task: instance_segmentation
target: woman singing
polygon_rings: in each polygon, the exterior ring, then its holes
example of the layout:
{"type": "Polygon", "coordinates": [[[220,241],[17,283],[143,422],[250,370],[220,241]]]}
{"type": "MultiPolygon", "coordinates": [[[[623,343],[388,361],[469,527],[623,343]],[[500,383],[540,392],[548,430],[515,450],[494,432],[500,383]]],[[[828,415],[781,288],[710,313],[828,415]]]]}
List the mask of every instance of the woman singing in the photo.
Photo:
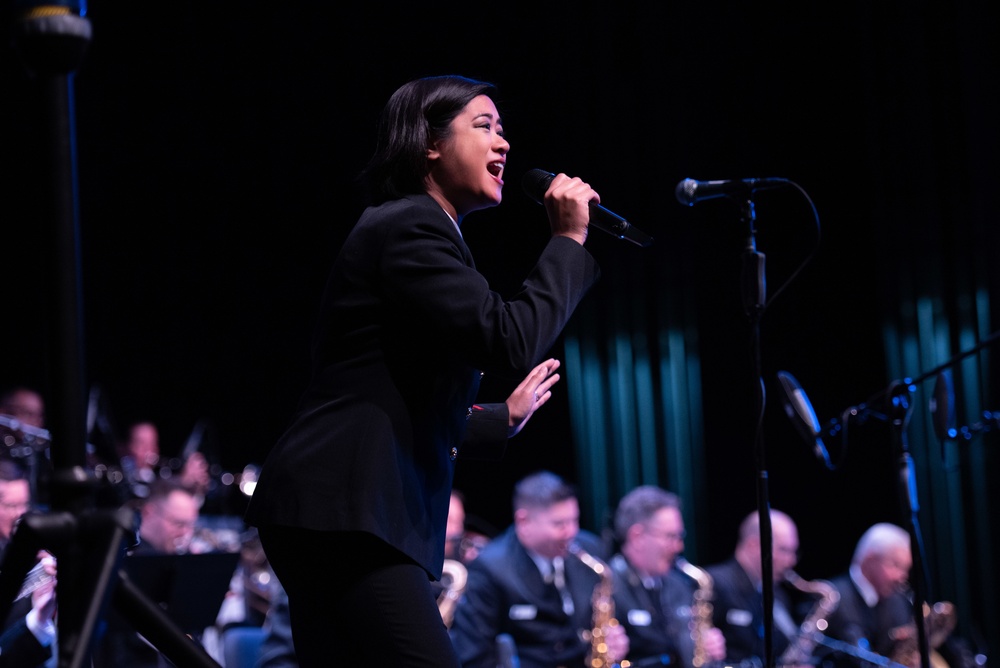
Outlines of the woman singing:
{"type": "Polygon", "coordinates": [[[446,524],[456,456],[500,456],[502,447],[476,453],[478,441],[463,441],[482,372],[523,379],[520,409],[508,403],[505,437],[517,431],[541,400],[547,399],[558,362],[545,357],[581,299],[598,277],[599,269],[584,245],[588,233],[589,203],[600,198],[584,181],[558,173],[543,198],[552,234],[517,293],[508,300],[495,293],[478,271],[460,230],[467,213],[500,204],[509,148],[490,84],[454,75],[412,80],[393,93],[382,114],[375,153],[362,175],[372,199],[341,248],[328,278],[315,342],[313,375],[291,424],[269,454],[247,512],[247,522],[258,527],[265,553],[288,595],[294,641],[301,666],[458,666],[429,581],[441,576],[446,524]]]}

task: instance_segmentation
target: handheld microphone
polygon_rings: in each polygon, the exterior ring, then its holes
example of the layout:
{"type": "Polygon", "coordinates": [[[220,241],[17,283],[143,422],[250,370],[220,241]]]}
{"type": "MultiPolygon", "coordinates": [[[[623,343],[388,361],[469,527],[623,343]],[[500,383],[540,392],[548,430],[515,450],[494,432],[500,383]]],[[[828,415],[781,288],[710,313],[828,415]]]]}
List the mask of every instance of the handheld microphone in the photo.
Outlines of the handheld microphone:
{"type": "MultiPolygon", "coordinates": [[[[590,225],[615,236],[620,239],[627,240],[642,247],[646,247],[652,244],[653,238],[633,226],[623,218],[593,201],[590,204],[590,225]]],[[[544,195],[555,175],[544,170],[538,169],[532,169],[525,173],[522,179],[522,185],[527,195],[539,204],[543,203],[544,195]]]]}
{"type": "Polygon", "coordinates": [[[757,190],[772,188],[790,183],[789,179],[779,178],[753,178],[737,180],[725,180],[699,181],[688,178],[679,182],[675,189],[675,195],[680,203],[689,206],[704,200],[725,196],[745,198],[757,190]]]}

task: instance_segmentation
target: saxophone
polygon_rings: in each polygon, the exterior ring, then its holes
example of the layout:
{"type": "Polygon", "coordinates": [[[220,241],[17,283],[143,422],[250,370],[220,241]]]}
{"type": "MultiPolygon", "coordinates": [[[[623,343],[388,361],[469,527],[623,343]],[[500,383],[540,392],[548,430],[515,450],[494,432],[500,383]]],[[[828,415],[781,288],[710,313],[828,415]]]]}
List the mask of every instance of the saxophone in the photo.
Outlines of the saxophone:
{"type": "Polygon", "coordinates": [[[795,588],[806,593],[819,595],[820,599],[801,624],[796,635],[777,661],[777,665],[800,665],[809,663],[819,635],[828,627],[826,619],[837,607],[841,596],[832,584],[823,580],[807,581],[790,569],[785,573],[785,580],[795,588]]]}
{"type": "Polygon", "coordinates": [[[592,630],[588,633],[591,646],[585,665],[591,668],[628,668],[632,664],[625,659],[617,663],[610,658],[604,628],[616,626],[620,623],[615,617],[615,606],[613,596],[613,576],[610,567],[604,562],[585,551],[577,543],[572,543],[569,548],[570,553],[577,557],[600,577],[600,581],[595,587],[592,598],[592,630]]]}
{"type": "MultiPolygon", "coordinates": [[[[947,601],[935,602],[932,607],[927,603],[923,603],[923,615],[930,653],[929,662],[932,668],[948,668],[948,663],[937,650],[948,637],[956,626],[957,616],[955,605],[947,601]]],[[[888,634],[894,643],[890,658],[893,662],[902,666],[920,666],[921,658],[916,625],[913,621],[905,625],[891,630],[888,634]]]]}
{"type": "Polygon", "coordinates": [[[465,588],[467,577],[467,568],[460,562],[453,559],[444,559],[443,570],[441,581],[443,588],[436,601],[443,621],[446,627],[450,628],[454,616],[455,608],[465,588]]]}
{"type": "Polygon", "coordinates": [[[694,594],[691,609],[690,636],[694,644],[694,649],[691,664],[694,668],[702,668],[708,664],[709,660],[704,644],[704,635],[707,630],[713,627],[712,621],[713,607],[712,603],[713,595],[713,580],[710,574],[705,570],[695,566],[682,557],[677,555],[675,562],[678,568],[697,583],[697,588],[694,594]]]}

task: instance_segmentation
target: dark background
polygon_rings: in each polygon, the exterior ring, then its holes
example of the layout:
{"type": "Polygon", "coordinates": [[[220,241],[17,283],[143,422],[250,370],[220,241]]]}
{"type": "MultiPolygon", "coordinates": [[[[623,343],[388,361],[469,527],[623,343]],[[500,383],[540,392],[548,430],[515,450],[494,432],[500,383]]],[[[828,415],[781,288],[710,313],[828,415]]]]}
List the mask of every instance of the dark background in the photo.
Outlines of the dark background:
{"type": "MultiPolygon", "coordinates": [[[[774,371],[787,368],[804,384],[823,422],[887,386],[886,325],[925,294],[947,301],[957,322],[970,282],[994,303],[996,238],[992,199],[997,177],[997,21],[974,3],[621,3],[540,3],[534,7],[371,3],[347,11],[334,3],[297,1],[253,7],[224,0],[210,3],[89,3],[93,37],[74,79],[79,181],[81,299],[86,386],[101,396],[101,410],[117,432],[139,417],[160,425],[164,453],[176,454],[200,420],[206,425],[204,447],[222,470],[233,472],[261,461],[284,427],[306,378],[310,330],[326,269],[361,208],[352,181],[372,151],[376,114],[393,90],[411,77],[455,72],[496,82],[510,150],[503,205],[471,216],[462,227],[480,267],[501,293],[513,291],[548,237],[543,211],[520,191],[520,174],[537,167],[583,176],[601,193],[603,203],[657,239],[642,250],[595,231],[587,244],[606,270],[587,307],[609,312],[637,296],[691,302],[701,363],[708,504],[706,526],[695,527],[705,560],[721,559],[731,550],[737,522],[755,506],[752,348],[740,297],[740,262],[748,238],[731,203],[722,199],[683,208],[672,194],[678,180],[780,176],[801,185],[757,195],[757,248],[767,255],[768,290],[773,296],[816,246],[816,211],[822,233],[816,254],[761,320],[762,357],[769,392],[765,420],[774,506],[800,513],[806,574],[831,575],[845,564],[861,527],[897,514],[894,457],[886,427],[872,424],[857,432],[846,474],[824,472],[778,410],[774,371]]],[[[48,164],[38,149],[47,99],[10,44],[2,57],[2,220],[4,269],[3,384],[28,383],[51,395],[49,340],[52,309],[43,286],[71,268],[55,265],[40,203],[48,164]]],[[[473,514],[500,528],[509,521],[510,485],[526,472],[545,467],[576,479],[565,379],[499,465],[463,464],[457,474],[473,514]]],[[[514,381],[486,378],[481,398],[502,401],[514,381]]],[[[948,357],[948,350],[903,372],[915,375],[948,357]]]]}

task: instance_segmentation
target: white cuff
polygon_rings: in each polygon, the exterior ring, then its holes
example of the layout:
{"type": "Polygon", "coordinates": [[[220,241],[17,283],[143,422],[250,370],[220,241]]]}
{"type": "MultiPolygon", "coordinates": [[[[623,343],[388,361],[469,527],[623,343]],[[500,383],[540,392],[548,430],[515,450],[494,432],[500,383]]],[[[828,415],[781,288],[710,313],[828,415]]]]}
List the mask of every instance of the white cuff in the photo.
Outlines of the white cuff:
{"type": "Polygon", "coordinates": [[[50,646],[55,638],[56,630],[55,625],[51,619],[48,619],[43,622],[39,620],[38,610],[32,608],[26,616],[26,624],[28,628],[44,648],[50,646]]]}

